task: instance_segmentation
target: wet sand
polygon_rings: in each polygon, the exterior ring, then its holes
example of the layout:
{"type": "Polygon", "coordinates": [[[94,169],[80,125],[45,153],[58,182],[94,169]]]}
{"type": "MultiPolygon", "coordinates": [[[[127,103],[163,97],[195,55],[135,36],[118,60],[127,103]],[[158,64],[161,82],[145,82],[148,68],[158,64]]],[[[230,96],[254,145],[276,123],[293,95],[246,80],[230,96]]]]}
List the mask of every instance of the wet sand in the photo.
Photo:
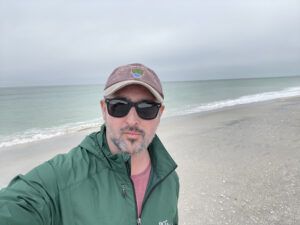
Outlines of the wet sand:
{"type": "MultiPolygon", "coordinates": [[[[276,224],[281,225],[300,224],[300,98],[287,98],[273,101],[237,106],[206,113],[200,113],[163,119],[158,133],[163,142],[179,166],[177,171],[180,177],[181,186],[180,190],[179,211],[180,224],[203,224],[207,225],[232,224],[236,225],[259,224],[276,224]]],[[[72,147],[76,146],[92,130],[85,130],[80,132],[33,143],[24,144],[0,149],[0,187],[5,186],[13,176],[19,173],[25,173],[32,168],[57,154],[69,151],[72,147]]]]}

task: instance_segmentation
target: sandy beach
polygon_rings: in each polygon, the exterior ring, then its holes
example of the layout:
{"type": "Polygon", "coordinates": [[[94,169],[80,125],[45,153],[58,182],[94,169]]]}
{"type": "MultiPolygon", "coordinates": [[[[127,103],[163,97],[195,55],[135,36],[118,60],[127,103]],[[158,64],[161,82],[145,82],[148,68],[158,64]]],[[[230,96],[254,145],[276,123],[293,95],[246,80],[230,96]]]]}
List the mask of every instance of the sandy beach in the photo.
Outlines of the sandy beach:
{"type": "MultiPolygon", "coordinates": [[[[297,97],[225,108],[220,110],[162,119],[158,133],[163,142],[177,163],[181,183],[179,207],[180,224],[198,224],[209,225],[230,224],[235,225],[264,224],[292,225],[300,224],[300,102],[300,98],[297,97]]],[[[85,130],[75,134],[71,134],[37,142],[13,146],[0,149],[0,187],[4,187],[17,173],[25,173],[34,167],[57,154],[67,152],[78,144],[92,130],[85,130]]]]}

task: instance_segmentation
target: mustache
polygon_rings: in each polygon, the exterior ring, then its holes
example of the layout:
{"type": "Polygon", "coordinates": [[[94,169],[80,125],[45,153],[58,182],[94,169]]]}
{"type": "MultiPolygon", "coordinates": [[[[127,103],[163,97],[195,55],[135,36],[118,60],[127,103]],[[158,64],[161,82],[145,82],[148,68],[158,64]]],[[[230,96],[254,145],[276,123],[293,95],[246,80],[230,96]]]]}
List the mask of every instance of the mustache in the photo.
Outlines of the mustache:
{"type": "Polygon", "coordinates": [[[120,129],[122,133],[123,132],[128,132],[126,131],[132,132],[136,132],[142,135],[143,136],[145,135],[145,131],[136,126],[128,126],[130,125],[126,126],[120,129]]]}

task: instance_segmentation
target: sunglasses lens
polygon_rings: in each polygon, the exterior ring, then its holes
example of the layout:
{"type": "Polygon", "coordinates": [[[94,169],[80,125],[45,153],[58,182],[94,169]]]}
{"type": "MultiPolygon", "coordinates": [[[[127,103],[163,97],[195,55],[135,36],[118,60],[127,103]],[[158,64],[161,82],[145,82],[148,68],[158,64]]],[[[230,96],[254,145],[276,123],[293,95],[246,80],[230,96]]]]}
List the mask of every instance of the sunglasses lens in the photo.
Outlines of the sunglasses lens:
{"type": "Polygon", "coordinates": [[[108,113],[112,116],[115,117],[123,117],[127,115],[130,109],[130,106],[128,102],[124,100],[118,99],[112,99],[108,101],[107,102],[108,113]]]}
{"type": "Polygon", "coordinates": [[[137,112],[138,114],[142,119],[149,120],[156,118],[157,115],[160,107],[160,104],[153,102],[140,102],[139,104],[138,102],[136,109],[137,107],[137,112]]]}

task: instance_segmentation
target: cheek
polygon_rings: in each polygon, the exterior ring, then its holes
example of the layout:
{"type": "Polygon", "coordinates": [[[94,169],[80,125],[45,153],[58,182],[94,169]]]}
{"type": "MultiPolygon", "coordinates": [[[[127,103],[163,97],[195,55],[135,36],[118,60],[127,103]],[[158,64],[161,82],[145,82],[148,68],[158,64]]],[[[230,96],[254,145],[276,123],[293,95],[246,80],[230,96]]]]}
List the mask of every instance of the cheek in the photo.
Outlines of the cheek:
{"type": "Polygon", "coordinates": [[[107,117],[105,112],[102,112],[103,121],[106,123],[107,123],[107,117]]]}
{"type": "Polygon", "coordinates": [[[117,134],[119,132],[120,132],[122,122],[121,119],[113,118],[113,119],[108,115],[106,115],[106,119],[105,121],[107,129],[108,130],[112,133],[117,134]]]}
{"type": "Polygon", "coordinates": [[[156,132],[157,128],[159,124],[159,121],[155,120],[156,121],[152,121],[145,125],[147,126],[144,126],[148,128],[144,130],[148,133],[149,136],[154,136],[154,135],[156,132]]]}

